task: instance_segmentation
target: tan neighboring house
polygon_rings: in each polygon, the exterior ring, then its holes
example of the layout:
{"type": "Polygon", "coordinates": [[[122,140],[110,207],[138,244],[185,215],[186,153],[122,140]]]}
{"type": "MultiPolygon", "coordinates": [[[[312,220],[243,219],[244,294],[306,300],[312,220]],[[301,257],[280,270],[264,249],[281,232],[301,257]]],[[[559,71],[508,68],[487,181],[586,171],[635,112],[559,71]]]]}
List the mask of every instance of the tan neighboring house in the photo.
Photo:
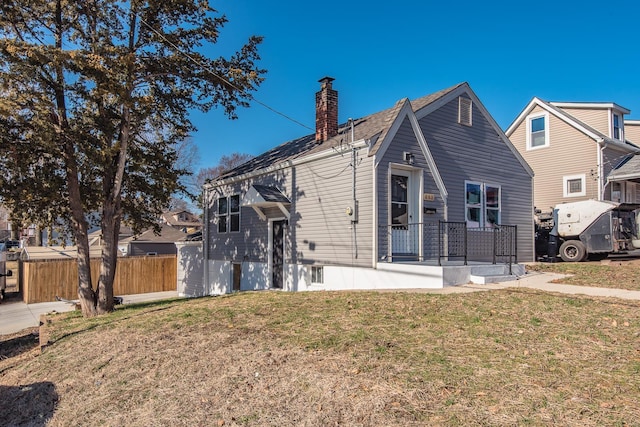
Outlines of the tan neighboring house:
{"type": "Polygon", "coordinates": [[[202,221],[198,216],[186,210],[178,210],[180,211],[167,212],[162,214],[162,223],[174,228],[181,230],[186,233],[193,233],[202,230],[202,221]]]}
{"type": "Polygon", "coordinates": [[[640,120],[624,120],[625,137],[626,139],[636,145],[640,146],[640,120]]]}
{"type": "MultiPolygon", "coordinates": [[[[624,116],[631,111],[614,103],[549,102],[534,97],[527,105],[505,132],[507,136],[534,171],[534,207],[546,213],[556,204],[590,199],[640,203],[640,184],[629,180],[607,180],[612,170],[624,163],[634,153],[640,149],[629,141],[624,116]]],[[[640,139],[635,136],[640,127],[640,122],[629,125],[629,130],[640,144],[640,139]]]]}

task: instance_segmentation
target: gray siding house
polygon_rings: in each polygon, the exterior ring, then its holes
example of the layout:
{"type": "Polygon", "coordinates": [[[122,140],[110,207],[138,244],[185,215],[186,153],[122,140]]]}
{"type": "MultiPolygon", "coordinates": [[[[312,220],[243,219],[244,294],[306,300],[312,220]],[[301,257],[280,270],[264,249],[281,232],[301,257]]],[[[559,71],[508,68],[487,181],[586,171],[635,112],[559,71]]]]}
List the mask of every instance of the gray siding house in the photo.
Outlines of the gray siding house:
{"type": "Polygon", "coordinates": [[[204,294],[217,294],[240,290],[279,288],[290,291],[340,289],[435,288],[469,282],[472,273],[471,264],[495,262],[495,231],[510,229],[509,264],[534,260],[532,172],[466,82],[412,101],[403,98],[389,109],[338,125],[338,96],[332,85],[333,78],[320,79],[321,89],[316,95],[316,133],[283,144],[218,177],[204,186],[205,218],[203,257],[204,294]],[[465,237],[464,257],[457,246],[462,242],[460,235],[465,237]]]}

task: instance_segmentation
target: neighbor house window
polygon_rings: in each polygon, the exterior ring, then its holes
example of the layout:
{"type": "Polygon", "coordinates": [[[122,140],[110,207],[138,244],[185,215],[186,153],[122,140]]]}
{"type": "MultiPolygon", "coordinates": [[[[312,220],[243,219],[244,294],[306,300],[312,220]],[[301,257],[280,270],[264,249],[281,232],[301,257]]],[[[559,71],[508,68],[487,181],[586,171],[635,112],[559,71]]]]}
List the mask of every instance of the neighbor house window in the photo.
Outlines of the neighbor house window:
{"type": "Polygon", "coordinates": [[[223,197],[218,200],[217,218],[218,220],[218,233],[235,232],[240,232],[240,195],[231,195],[233,196],[223,197]]]}
{"type": "Polygon", "coordinates": [[[500,224],[501,206],[501,186],[477,182],[473,182],[465,181],[465,218],[468,227],[489,227],[495,224],[500,224]]]}
{"type": "Polygon", "coordinates": [[[613,138],[616,139],[621,140],[621,139],[620,116],[617,114],[613,114],[613,138]]]}
{"type": "Polygon", "coordinates": [[[543,114],[529,117],[527,121],[527,149],[534,149],[549,146],[548,118],[548,114],[543,114]]]}
{"type": "Polygon", "coordinates": [[[586,195],[585,182],[586,184],[586,178],[584,174],[580,175],[567,176],[563,177],[563,193],[564,197],[578,197],[586,195]]]}
{"type": "Polygon", "coordinates": [[[323,268],[322,266],[312,266],[311,269],[311,283],[321,284],[324,283],[324,279],[323,268]]]}
{"type": "Polygon", "coordinates": [[[459,106],[458,123],[469,126],[473,125],[472,124],[472,100],[468,98],[463,97],[459,97],[459,106]]]}

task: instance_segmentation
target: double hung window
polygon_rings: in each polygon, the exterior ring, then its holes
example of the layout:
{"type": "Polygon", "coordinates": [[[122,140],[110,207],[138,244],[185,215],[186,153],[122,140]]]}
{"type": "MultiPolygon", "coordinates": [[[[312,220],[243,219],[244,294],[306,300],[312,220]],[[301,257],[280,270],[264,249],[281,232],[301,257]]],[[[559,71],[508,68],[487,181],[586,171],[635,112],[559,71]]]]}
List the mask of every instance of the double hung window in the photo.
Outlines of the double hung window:
{"type": "Polygon", "coordinates": [[[495,224],[500,224],[501,208],[501,186],[477,182],[465,181],[465,217],[468,228],[483,227],[489,227],[495,224]]]}
{"type": "Polygon", "coordinates": [[[240,231],[240,195],[233,195],[226,197],[222,197],[218,199],[217,220],[218,218],[218,233],[236,232],[240,231]]]}
{"type": "Polygon", "coordinates": [[[548,120],[548,114],[544,114],[527,117],[527,149],[534,149],[549,146],[548,120]]]}
{"type": "Polygon", "coordinates": [[[621,133],[620,120],[620,116],[617,114],[613,114],[613,138],[619,140],[621,140],[621,133]]]}

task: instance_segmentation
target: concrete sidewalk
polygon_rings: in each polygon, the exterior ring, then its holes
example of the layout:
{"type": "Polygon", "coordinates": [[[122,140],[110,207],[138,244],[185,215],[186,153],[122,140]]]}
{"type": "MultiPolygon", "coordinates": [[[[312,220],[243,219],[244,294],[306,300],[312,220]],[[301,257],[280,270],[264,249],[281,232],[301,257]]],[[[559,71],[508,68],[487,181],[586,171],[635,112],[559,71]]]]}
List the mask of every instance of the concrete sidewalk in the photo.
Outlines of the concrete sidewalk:
{"type": "Polygon", "coordinates": [[[534,272],[529,272],[515,280],[496,283],[482,284],[468,284],[453,286],[449,286],[439,289],[391,289],[379,290],[385,292],[400,292],[398,291],[429,293],[443,294],[476,292],[510,288],[529,288],[552,292],[575,295],[581,295],[601,297],[607,297],[634,300],[640,300],[640,291],[634,291],[619,289],[570,285],[558,283],[550,283],[551,281],[567,277],[567,275],[543,272],[534,272]]]}
{"type": "Polygon", "coordinates": [[[551,292],[575,295],[582,295],[598,297],[607,297],[631,300],[640,300],[640,291],[636,291],[612,288],[604,288],[584,286],[570,285],[559,283],[550,283],[551,281],[568,277],[565,275],[552,273],[530,272],[516,280],[482,285],[468,284],[462,287],[475,290],[483,290],[513,288],[531,288],[551,292]]]}
{"type": "MultiPolygon", "coordinates": [[[[56,312],[60,313],[75,310],[74,304],[65,302],[52,302],[28,304],[18,300],[14,301],[8,300],[0,303],[0,335],[4,335],[14,333],[27,328],[39,326],[40,314],[56,312]]],[[[178,297],[177,291],[151,293],[123,296],[123,304],[128,304],[174,298],[178,297]]]]}

